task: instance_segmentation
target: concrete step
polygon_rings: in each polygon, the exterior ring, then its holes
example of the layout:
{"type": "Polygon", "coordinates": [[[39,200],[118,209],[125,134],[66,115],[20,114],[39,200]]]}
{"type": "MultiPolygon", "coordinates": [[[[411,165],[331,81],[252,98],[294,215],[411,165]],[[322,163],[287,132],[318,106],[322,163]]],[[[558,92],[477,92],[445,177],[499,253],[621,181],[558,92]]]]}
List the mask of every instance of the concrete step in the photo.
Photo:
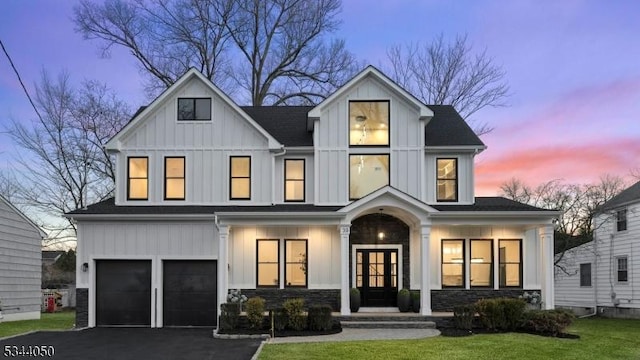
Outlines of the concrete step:
{"type": "Polygon", "coordinates": [[[388,320],[382,321],[369,321],[352,320],[348,321],[341,321],[342,328],[355,328],[378,329],[435,329],[436,327],[435,322],[429,321],[392,321],[388,320]]]}
{"type": "Polygon", "coordinates": [[[400,321],[403,322],[414,322],[433,321],[432,317],[419,315],[407,315],[405,314],[401,315],[387,314],[379,315],[371,314],[363,315],[357,314],[359,315],[342,316],[338,315],[333,317],[341,321],[361,321],[366,322],[370,321],[379,322],[383,322],[387,321],[396,322],[400,321]]]}

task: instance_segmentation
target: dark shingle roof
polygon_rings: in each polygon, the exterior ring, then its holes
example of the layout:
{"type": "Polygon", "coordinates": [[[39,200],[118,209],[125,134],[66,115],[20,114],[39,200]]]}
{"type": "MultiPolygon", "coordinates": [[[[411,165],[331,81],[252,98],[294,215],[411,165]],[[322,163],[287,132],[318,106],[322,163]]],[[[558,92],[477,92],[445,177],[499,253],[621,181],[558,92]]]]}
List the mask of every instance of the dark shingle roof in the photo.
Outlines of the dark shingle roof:
{"type": "Polygon", "coordinates": [[[278,141],[286,146],[313,146],[313,140],[312,133],[307,130],[307,113],[314,107],[310,106],[262,106],[258,107],[248,106],[242,106],[243,110],[278,141]]]}
{"type": "Polygon", "coordinates": [[[454,211],[458,212],[469,211],[487,212],[494,211],[556,211],[539,208],[502,197],[475,197],[475,204],[471,205],[432,205],[432,207],[440,211],[454,211]]]}
{"type": "Polygon", "coordinates": [[[601,206],[600,211],[609,210],[623,205],[635,201],[640,201],[640,181],[633,185],[628,188],[624,190],[601,206]]]}
{"type": "Polygon", "coordinates": [[[457,145],[478,146],[484,146],[484,144],[454,108],[453,106],[447,105],[427,105],[434,112],[434,116],[427,125],[425,131],[425,142],[426,146],[453,146],[457,145]]]}

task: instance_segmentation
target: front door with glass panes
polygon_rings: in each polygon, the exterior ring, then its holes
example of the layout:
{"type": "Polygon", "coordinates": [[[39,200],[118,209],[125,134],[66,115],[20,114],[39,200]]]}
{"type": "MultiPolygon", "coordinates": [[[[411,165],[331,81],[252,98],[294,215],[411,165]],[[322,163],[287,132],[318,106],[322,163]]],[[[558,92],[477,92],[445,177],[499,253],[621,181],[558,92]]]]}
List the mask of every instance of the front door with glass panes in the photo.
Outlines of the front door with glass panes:
{"type": "Polygon", "coordinates": [[[361,291],[362,303],[362,307],[392,307],[397,306],[398,280],[398,251],[395,249],[358,249],[356,252],[356,287],[361,291]]]}

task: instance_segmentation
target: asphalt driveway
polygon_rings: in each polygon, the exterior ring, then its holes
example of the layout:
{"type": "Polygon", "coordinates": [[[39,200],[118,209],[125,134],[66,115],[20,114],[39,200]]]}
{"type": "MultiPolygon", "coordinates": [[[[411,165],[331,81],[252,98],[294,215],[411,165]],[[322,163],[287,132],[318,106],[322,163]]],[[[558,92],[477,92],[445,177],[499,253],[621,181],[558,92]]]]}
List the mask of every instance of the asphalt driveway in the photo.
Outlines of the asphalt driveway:
{"type": "Polygon", "coordinates": [[[0,355],[4,352],[6,345],[24,346],[51,345],[56,349],[53,359],[184,359],[251,359],[262,341],[257,339],[233,340],[213,339],[212,334],[212,329],[161,329],[139,328],[93,328],[80,331],[50,332],[39,332],[12,338],[0,341],[0,355]]]}

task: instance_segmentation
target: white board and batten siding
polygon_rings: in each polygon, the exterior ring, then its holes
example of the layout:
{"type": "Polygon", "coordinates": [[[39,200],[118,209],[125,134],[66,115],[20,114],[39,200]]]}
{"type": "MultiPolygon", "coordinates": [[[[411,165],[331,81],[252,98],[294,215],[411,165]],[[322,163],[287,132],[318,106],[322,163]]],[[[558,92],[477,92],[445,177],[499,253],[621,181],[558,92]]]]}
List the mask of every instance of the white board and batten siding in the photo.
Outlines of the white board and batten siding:
{"type": "Polygon", "coordinates": [[[4,198],[0,197],[0,299],[4,321],[8,321],[40,318],[41,304],[41,293],[42,255],[41,251],[42,241],[42,233],[23,215],[4,198]]]}
{"type": "MultiPolygon", "coordinates": [[[[566,251],[558,263],[558,267],[555,268],[555,302],[557,307],[578,308],[593,308],[595,301],[595,287],[594,278],[596,275],[596,265],[595,261],[596,257],[594,250],[593,241],[566,251]],[[580,264],[591,264],[591,286],[580,286],[580,264]]],[[[557,260],[561,255],[557,254],[556,256],[557,260]]]]}
{"type": "Polygon", "coordinates": [[[458,172],[457,176],[458,182],[458,201],[452,204],[472,204],[475,202],[474,185],[474,153],[454,153],[442,153],[436,154],[430,153],[426,154],[426,179],[432,179],[425,182],[426,186],[426,194],[422,199],[425,203],[432,204],[437,203],[436,197],[437,185],[436,181],[437,173],[437,165],[436,163],[438,158],[452,158],[457,159],[458,172]]]}
{"type": "Polygon", "coordinates": [[[268,148],[268,139],[254,127],[237,111],[199,79],[194,77],[159,104],[142,119],[137,120],[137,128],[121,140],[121,151],[117,158],[116,201],[117,205],[168,204],[163,200],[164,188],[164,156],[185,156],[186,200],[170,203],[187,205],[216,204],[229,204],[229,156],[251,156],[251,203],[260,204],[272,204],[272,156],[268,148]],[[149,156],[149,201],[127,201],[127,156],[149,156]],[[185,97],[212,97],[212,119],[208,121],[177,121],[177,100],[185,97]]]}
{"type": "Polygon", "coordinates": [[[235,226],[231,228],[229,238],[229,261],[230,265],[229,282],[229,288],[256,289],[256,267],[257,239],[275,239],[280,240],[280,279],[284,279],[284,239],[294,239],[307,240],[308,282],[308,289],[339,289],[341,278],[340,247],[340,235],[335,225],[332,226],[267,227],[235,226]]]}

